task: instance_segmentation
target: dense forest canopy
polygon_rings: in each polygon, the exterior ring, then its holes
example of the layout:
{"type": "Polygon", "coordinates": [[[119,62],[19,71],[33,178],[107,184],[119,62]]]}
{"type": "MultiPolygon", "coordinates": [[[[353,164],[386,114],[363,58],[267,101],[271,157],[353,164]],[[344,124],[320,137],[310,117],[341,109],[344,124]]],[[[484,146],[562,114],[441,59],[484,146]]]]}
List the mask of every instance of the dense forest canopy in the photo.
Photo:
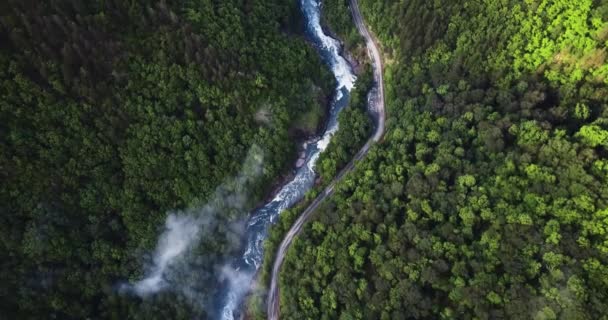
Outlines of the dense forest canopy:
{"type": "MultiPolygon", "coordinates": [[[[238,173],[249,149],[255,144],[262,149],[265,161],[261,177],[249,188],[248,209],[267,194],[273,182],[294,162],[296,137],[315,132],[324,113],[323,106],[333,81],[301,34],[301,16],[297,1],[272,0],[258,1],[243,0],[133,1],[106,0],[90,1],[67,0],[35,1],[8,0],[0,2],[0,212],[0,309],[3,317],[18,319],[83,319],[88,318],[177,319],[209,316],[204,303],[194,305],[178,292],[169,292],[144,300],[118,294],[115,285],[120,281],[137,279],[144,272],[145,254],[151,251],[168,211],[193,207],[205,202],[219,184],[238,173]]],[[[225,212],[219,219],[224,219],[201,247],[206,259],[189,281],[201,283],[202,290],[211,290],[213,279],[197,276],[212,272],[213,265],[236,250],[225,242],[227,222],[243,217],[247,210],[225,212]]]]}
{"type": "MultiPolygon", "coordinates": [[[[336,189],[336,194],[320,209],[291,248],[281,273],[281,317],[287,319],[605,319],[608,312],[608,75],[608,2],[596,0],[494,0],[490,1],[360,0],[361,9],[384,51],[389,126],[385,138],[336,189]]],[[[329,25],[355,49],[358,40],[348,19],[348,0],[325,0],[329,25]]]]}

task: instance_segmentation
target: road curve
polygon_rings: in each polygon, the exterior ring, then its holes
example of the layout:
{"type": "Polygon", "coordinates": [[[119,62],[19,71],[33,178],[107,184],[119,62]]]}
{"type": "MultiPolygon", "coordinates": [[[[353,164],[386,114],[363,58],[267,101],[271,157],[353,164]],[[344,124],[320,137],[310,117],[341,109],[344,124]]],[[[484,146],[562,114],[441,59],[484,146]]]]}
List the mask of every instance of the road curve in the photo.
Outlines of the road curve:
{"type": "Polygon", "coordinates": [[[374,78],[376,85],[375,91],[376,95],[370,100],[371,106],[375,111],[377,120],[375,132],[361,149],[348,164],[332,181],[324,190],[304,211],[296,221],[285,236],[278,249],[273,266],[272,271],[270,288],[267,303],[267,309],[268,319],[273,320],[279,320],[279,272],[285,257],[286,252],[293,240],[301,231],[303,225],[307,222],[311,215],[325,199],[333,193],[335,185],[348,173],[352,171],[356,162],[362,159],[368,152],[372,144],[380,141],[384,135],[385,127],[385,107],[383,73],[383,67],[380,52],[373,38],[365,25],[358,6],[357,0],[349,0],[351,12],[358,31],[365,40],[369,55],[372,59],[374,78]]]}

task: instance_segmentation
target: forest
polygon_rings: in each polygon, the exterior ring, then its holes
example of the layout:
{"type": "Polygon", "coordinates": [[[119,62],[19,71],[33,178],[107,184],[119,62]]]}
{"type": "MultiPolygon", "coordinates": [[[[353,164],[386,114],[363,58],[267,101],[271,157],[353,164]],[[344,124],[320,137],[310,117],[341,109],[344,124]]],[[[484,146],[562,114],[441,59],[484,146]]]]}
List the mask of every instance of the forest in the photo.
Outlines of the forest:
{"type": "MultiPolygon", "coordinates": [[[[291,247],[280,274],[281,318],[291,319],[607,319],[608,307],[608,5],[604,0],[492,0],[486,1],[358,0],[363,14],[380,44],[384,55],[387,98],[387,131],[383,142],[379,143],[336,188],[335,194],[320,208],[291,247]]],[[[323,9],[329,26],[353,49],[359,44],[348,19],[348,0],[325,0],[323,9]]],[[[275,230],[285,230],[301,208],[288,212],[275,230]]],[[[266,261],[272,260],[273,252],[266,251],[266,261]]],[[[263,319],[263,311],[254,316],[263,319]]]]}
{"type": "Polygon", "coordinates": [[[228,223],[242,218],[268,194],[280,176],[288,172],[296,159],[296,142],[320,130],[334,80],[310,45],[304,40],[302,18],[297,1],[201,0],[168,1],[73,0],[10,0],[0,2],[0,212],[0,312],[5,319],[198,319],[210,317],[207,301],[212,298],[214,263],[234,254],[237,249],[228,242],[228,223]],[[145,300],[119,293],[117,284],[140,279],[168,212],[195,208],[206,202],[220,184],[237,175],[250,148],[258,146],[264,154],[263,174],[250,185],[244,210],[223,212],[215,229],[202,240],[198,272],[186,278],[202,290],[195,304],[181,292],[169,290],[145,300]]]}

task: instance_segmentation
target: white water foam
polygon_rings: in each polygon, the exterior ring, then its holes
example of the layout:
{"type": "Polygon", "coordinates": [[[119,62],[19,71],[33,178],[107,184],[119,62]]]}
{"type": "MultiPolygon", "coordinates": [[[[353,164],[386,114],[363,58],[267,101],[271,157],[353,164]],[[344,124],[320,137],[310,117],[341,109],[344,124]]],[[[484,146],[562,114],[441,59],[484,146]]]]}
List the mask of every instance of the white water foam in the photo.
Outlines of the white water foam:
{"type": "Polygon", "coordinates": [[[328,146],[332,137],[338,130],[338,123],[337,118],[339,110],[336,106],[354,86],[356,78],[348,62],[340,54],[340,42],[324,34],[320,22],[320,2],[316,0],[300,0],[303,12],[308,21],[308,29],[322,53],[332,71],[337,82],[335,93],[327,129],[321,137],[305,142],[304,147],[307,153],[306,164],[298,169],[293,180],[284,185],[272,200],[262,208],[256,211],[251,218],[248,225],[251,232],[248,237],[246,247],[241,260],[224,269],[228,287],[220,312],[221,320],[233,320],[236,312],[243,298],[250,291],[254,273],[260,268],[263,258],[263,242],[266,237],[269,225],[275,223],[281,213],[302,199],[307,191],[313,187],[316,175],[314,170],[320,155],[328,146]],[[233,268],[232,265],[240,265],[244,267],[233,268]]]}
{"type": "Polygon", "coordinates": [[[337,89],[345,88],[349,91],[351,91],[355,84],[356,78],[349,63],[340,54],[340,42],[325,34],[320,23],[320,10],[321,2],[317,0],[302,0],[302,7],[308,19],[309,29],[313,31],[313,35],[317,38],[319,42],[326,50],[330,51],[332,60],[331,67],[334,75],[339,84],[337,89]]]}

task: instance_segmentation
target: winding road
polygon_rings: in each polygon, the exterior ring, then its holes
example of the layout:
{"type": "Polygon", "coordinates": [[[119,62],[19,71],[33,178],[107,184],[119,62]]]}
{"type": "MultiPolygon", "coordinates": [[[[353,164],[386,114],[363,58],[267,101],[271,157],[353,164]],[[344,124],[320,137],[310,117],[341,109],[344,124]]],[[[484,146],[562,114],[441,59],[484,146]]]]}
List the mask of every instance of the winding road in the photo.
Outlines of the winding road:
{"type": "Polygon", "coordinates": [[[382,61],[380,53],[375,41],[368,30],[363,20],[356,0],[349,0],[350,7],[354,22],[359,32],[365,40],[368,52],[372,60],[373,71],[376,88],[373,89],[375,94],[370,101],[370,108],[372,108],[377,118],[377,122],[374,134],[370,138],[362,148],[349,163],[332,181],[316,199],[306,208],[287,233],[282,241],[276,254],[272,270],[271,281],[268,298],[267,309],[268,319],[273,320],[278,320],[280,308],[279,297],[279,273],[287,251],[293,240],[301,231],[303,226],[309,219],[312,214],[325,199],[333,193],[335,185],[348,173],[354,169],[356,162],[361,160],[369,151],[370,147],[381,140],[384,134],[385,128],[385,108],[384,89],[382,61]]]}

